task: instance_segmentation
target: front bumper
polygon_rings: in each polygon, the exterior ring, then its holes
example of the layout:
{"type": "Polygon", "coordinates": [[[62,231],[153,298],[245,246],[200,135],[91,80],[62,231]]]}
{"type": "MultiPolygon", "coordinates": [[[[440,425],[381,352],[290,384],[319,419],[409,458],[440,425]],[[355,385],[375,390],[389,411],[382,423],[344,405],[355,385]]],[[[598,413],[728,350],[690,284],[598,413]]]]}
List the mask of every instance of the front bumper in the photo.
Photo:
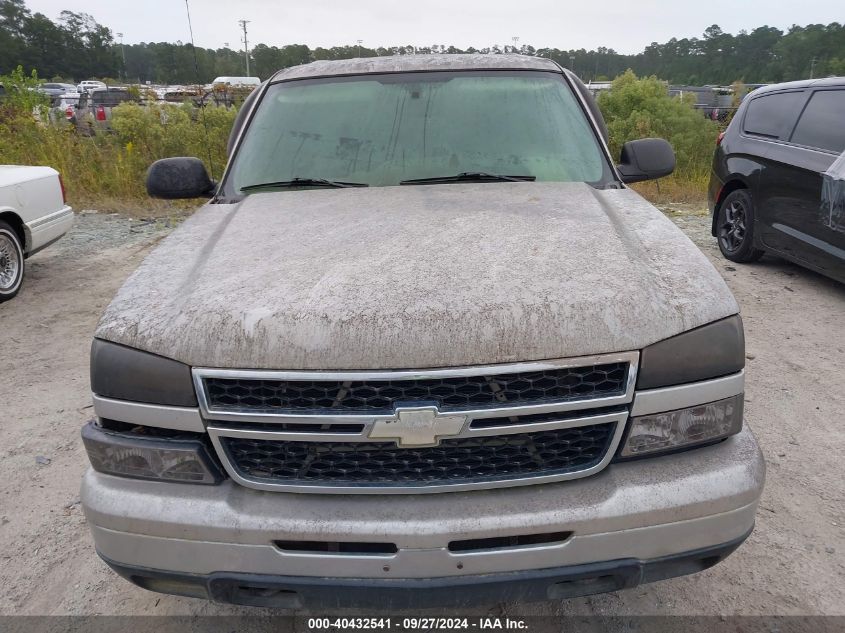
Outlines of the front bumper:
{"type": "MultiPolygon", "coordinates": [[[[426,589],[413,595],[423,604],[430,583],[451,578],[448,593],[483,584],[489,575],[511,574],[513,580],[581,573],[583,564],[621,566],[626,570],[691,552],[708,551],[740,541],[751,530],[764,479],[764,463],[754,437],[748,429],[716,445],[673,455],[614,464],[598,475],[580,480],[516,488],[429,495],[312,495],[251,490],[229,481],[215,487],[121,479],[89,470],[83,481],[82,502],[99,554],[116,568],[197,578],[201,587],[228,585],[230,579],[272,577],[258,582],[298,584],[305,578],[309,586],[362,586],[362,579],[395,583],[426,589]],[[449,551],[449,541],[561,531],[573,532],[565,542],[547,545],[462,552],[449,551]],[[384,541],[395,543],[397,552],[389,555],[293,552],[275,547],[276,540],[337,541],[384,541]]],[[[345,598],[318,591],[308,604],[327,596],[332,605],[345,598]]],[[[593,585],[599,592],[621,588],[616,582],[593,585]]],[[[208,595],[219,600],[233,593],[215,589],[208,595]]],[[[627,571],[608,574],[614,578],[638,576],[627,571]]],[[[639,580],[656,579],[643,571],[639,580]]],[[[558,588],[560,580],[543,581],[558,588]]]]}
{"type": "Polygon", "coordinates": [[[114,571],[134,584],[147,589],[211,599],[220,602],[252,606],[294,609],[360,608],[381,609],[404,609],[434,607],[461,607],[480,603],[527,602],[576,597],[614,591],[654,581],[702,571],[718,563],[732,553],[751,532],[727,543],[650,560],[623,559],[563,567],[496,574],[420,579],[329,578],[301,576],[264,575],[224,572],[206,575],[181,574],[144,568],[133,568],[105,560],[114,571]]]}

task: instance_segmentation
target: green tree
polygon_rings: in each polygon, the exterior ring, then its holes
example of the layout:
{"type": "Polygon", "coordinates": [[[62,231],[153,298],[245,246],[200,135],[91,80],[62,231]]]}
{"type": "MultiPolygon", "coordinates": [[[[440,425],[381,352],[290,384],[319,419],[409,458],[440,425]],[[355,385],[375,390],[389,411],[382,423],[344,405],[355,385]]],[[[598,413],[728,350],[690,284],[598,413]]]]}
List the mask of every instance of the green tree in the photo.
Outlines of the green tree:
{"type": "Polygon", "coordinates": [[[49,104],[49,98],[37,89],[40,83],[37,73],[34,69],[28,76],[24,70],[20,65],[7,75],[0,75],[0,83],[6,88],[0,112],[0,121],[7,123],[32,122],[34,112],[37,118],[43,117],[46,108],[49,104]]]}
{"type": "Polygon", "coordinates": [[[22,29],[22,34],[27,44],[26,48],[20,60],[27,68],[37,69],[42,76],[50,76],[60,73],[66,69],[65,50],[66,37],[61,28],[41,13],[36,13],[26,20],[22,29]]]}
{"type": "Polygon", "coordinates": [[[599,98],[599,105],[607,124],[612,154],[618,157],[623,144],[630,140],[648,137],[664,138],[672,144],[677,160],[676,174],[681,178],[699,180],[707,176],[712,155],[713,142],[718,133],[718,126],[704,117],[686,101],[668,95],[666,84],[653,76],[639,79],[631,69],[614,80],[611,90],[602,93],[599,98]]]}
{"type": "MultiPolygon", "coordinates": [[[[717,24],[709,25],[700,37],[672,38],[662,43],[654,42],[635,55],[622,55],[610,48],[582,49],[535,48],[526,42],[518,47],[519,53],[552,59],[563,66],[572,68],[585,81],[617,76],[629,68],[642,77],[654,75],[673,84],[708,84],[727,85],[738,80],[747,83],[765,83],[845,73],[845,25],[836,22],[792,27],[785,33],[774,27],[764,26],[734,34],[727,33],[717,24]]],[[[43,76],[58,76],[82,79],[93,77],[117,77],[123,69],[127,78],[143,82],[189,84],[210,82],[215,76],[244,75],[243,53],[229,48],[216,49],[194,48],[188,44],[163,42],[116,46],[111,30],[86,13],[63,11],[56,23],[40,13],[32,14],[23,0],[0,0],[0,72],[9,72],[20,63],[28,70],[34,68],[43,76]],[[126,58],[125,69],[122,62],[123,52],[126,58]]],[[[259,44],[254,47],[252,72],[264,80],[280,69],[315,60],[332,60],[386,55],[478,53],[497,54],[516,50],[512,45],[461,49],[442,42],[427,47],[395,46],[369,48],[352,45],[310,48],[303,44],[273,45],[259,44]]]]}
{"type": "Polygon", "coordinates": [[[0,73],[12,71],[17,65],[21,63],[26,43],[20,35],[26,20],[30,18],[30,13],[22,0],[0,0],[0,73]]]}
{"type": "Polygon", "coordinates": [[[114,77],[119,74],[120,65],[118,55],[113,46],[114,40],[110,29],[96,22],[93,17],[85,13],[76,13],[69,11],[62,11],[60,18],[61,27],[65,34],[65,41],[63,53],[67,67],[73,76],[83,79],[96,76],[107,76],[114,77]]]}

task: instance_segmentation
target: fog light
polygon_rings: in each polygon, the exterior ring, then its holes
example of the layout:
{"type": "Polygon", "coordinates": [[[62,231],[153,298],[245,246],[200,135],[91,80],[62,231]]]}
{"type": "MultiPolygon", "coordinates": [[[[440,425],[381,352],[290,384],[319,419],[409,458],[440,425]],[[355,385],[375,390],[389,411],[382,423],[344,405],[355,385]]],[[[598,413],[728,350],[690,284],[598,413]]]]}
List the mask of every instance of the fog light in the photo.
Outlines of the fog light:
{"type": "Polygon", "coordinates": [[[620,457],[631,457],[690,447],[722,439],[739,432],[742,427],[744,393],[729,398],[689,408],[631,418],[627,439],[620,453],[620,457]]]}
{"type": "Polygon", "coordinates": [[[196,439],[171,439],[151,438],[124,433],[112,432],[101,428],[90,422],[82,428],[82,438],[92,466],[97,471],[108,474],[141,479],[203,484],[216,484],[222,480],[222,474],[209,455],[204,444],[196,439]]]}

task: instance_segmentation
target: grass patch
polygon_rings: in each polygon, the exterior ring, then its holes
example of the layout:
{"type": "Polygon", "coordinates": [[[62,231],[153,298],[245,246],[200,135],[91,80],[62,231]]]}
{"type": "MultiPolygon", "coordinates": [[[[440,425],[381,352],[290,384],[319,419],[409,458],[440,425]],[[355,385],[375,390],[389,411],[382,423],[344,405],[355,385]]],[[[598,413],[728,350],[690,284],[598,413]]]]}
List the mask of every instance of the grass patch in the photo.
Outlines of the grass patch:
{"type": "Polygon", "coordinates": [[[664,138],[672,145],[676,158],[676,169],[672,176],[654,181],[634,184],[633,188],[655,205],[673,202],[699,205],[706,209],[706,194],[715,140],[720,130],[718,123],[707,119],[692,106],[692,100],[669,96],[665,83],[654,77],[639,78],[630,70],[613,81],[611,90],[601,94],[598,102],[608,126],[610,148],[613,156],[619,156],[624,143],[635,139],[651,137],[664,138]]]}
{"type": "Polygon", "coordinates": [[[27,77],[18,71],[0,80],[8,91],[0,106],[0,155],[4,164],[51,166],[61,172],[69,203],[76,209],[105,209],[122,212],[137,217],[164,217],[181,214],[197,206],[196,201],[171,201],[151,200],[145,190],[146,170],[157,159],[178,156],[196,156],[203,160],[212,178],[219,178],[225,166],[227,155],[227,139],[237,113],[236,108],[214,107],[197,108],[190,104],[151,104],[143,106],[126,102],[112,109],[111,131],[97,130],[93,136],[87,136],[65,121],[50,124],[46,97],[33,89],[38,85],[36,77],[27,77]]]}
{"type": "Polygon", "coordinates": [[[700,179],[692,179],[672,176],[654,181],[636,183],[630,186],[650,202],[656,205],[663,205],[673,203],[681,203],[688,206],[693,206],[706,212],[707,208],[706,190],[707,182],[700,179]]]}

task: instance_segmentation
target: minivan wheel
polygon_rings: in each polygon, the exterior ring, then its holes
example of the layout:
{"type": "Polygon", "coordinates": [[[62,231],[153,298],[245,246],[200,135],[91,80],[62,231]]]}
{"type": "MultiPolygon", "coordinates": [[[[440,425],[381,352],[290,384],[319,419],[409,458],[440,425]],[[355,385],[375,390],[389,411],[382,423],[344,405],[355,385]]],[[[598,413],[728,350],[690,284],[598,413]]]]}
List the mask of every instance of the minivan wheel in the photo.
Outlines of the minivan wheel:
{"type": "Polygon", "coordinates": [[[717,237],[720,250],[727,259],[736,262],[752,262],[760,259],[765,251],[754,247],[754,216],[753,203],[750,195],[747,190],[740,189],[730,193],[721,204],[717,221],[717,237]]]}
{"type": "Polygon", "coordinates": [[[19,237],[13,228],[5,222],[0,221],[0,302],[13,298],[18,292],[22,282],[24,271],[24,256],[19,237]]]}

